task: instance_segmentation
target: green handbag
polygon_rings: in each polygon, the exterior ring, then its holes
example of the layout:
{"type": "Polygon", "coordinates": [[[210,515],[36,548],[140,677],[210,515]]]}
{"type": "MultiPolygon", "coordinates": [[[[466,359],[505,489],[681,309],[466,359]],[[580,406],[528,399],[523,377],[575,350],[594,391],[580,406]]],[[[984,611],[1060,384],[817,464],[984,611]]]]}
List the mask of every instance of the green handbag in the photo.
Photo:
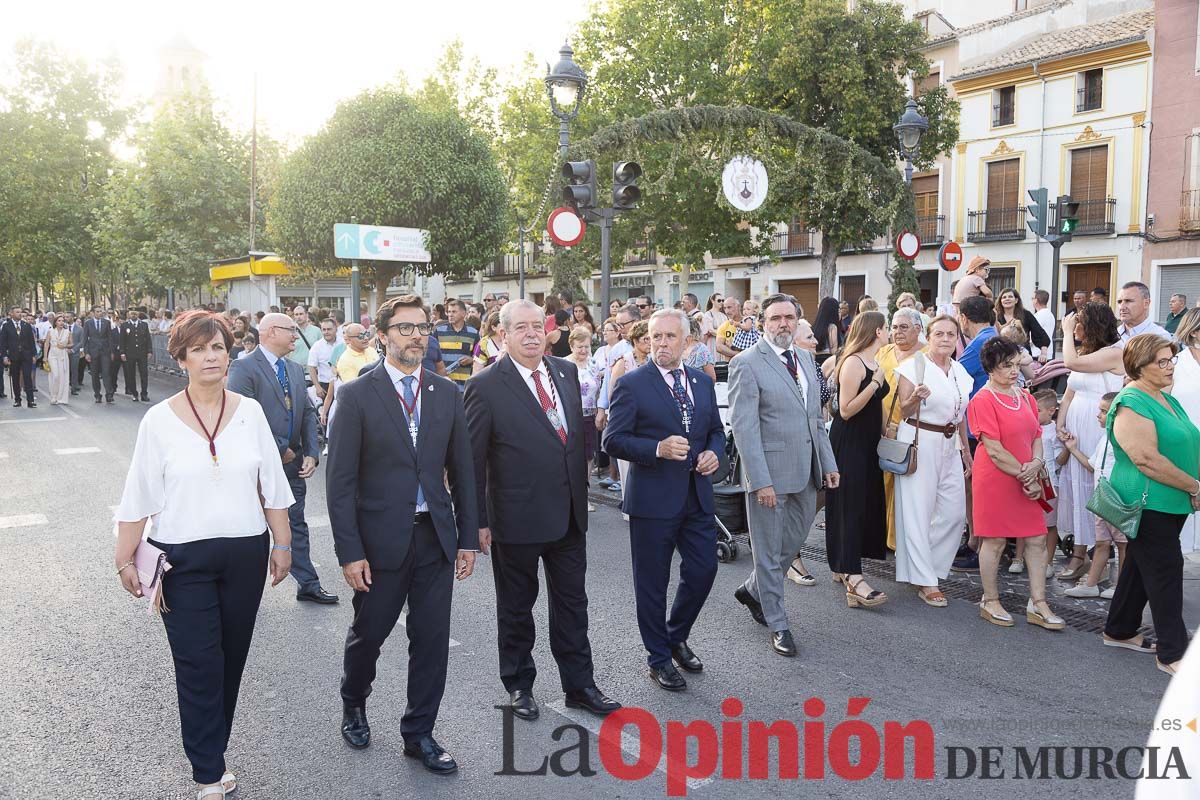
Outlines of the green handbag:
{"type": "MultiPolygon", "coordinates": [[[[1131,540],[1136,538],[1141,517],[1148,496],[1149,478],[1140,499],[1131,504],[1125,503],[1106,477],[1100,477],[1096,482],[1095,492],[1086,504],[1086,509],[1112,526],[1131,540]]],[[[1105,447],[1100,466],[1106,461],[1109,444],[1109,438],[1106,430],[1105,447]]]]}

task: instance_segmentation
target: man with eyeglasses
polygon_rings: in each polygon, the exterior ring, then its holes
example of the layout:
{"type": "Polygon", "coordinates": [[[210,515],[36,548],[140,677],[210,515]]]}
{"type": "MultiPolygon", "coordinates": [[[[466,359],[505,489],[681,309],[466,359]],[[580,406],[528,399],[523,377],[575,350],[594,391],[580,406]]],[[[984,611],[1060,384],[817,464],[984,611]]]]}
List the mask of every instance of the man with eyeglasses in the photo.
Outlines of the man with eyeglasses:
{"type": "Polygon", "coordinates": [[[338,597],[323,590],[309,551],[309,530],[305,517],[306,480],[314,474],[318,461],[317,410],[308,400],[304,367],[287,357],[295,350],[299,332],[291,317],[280,313],[270,313],[261,322],[259,345],[251,354],[230,363],[227,388],[257,401],[262,408],[274,436],[295,502],[289,509],[289,520],[292,531],[292,575],[299,585],[297,600],[325,604],[338,603],[338,597]]]}
{"type": "Polygon", "coordinates": [[[344,333],[346,348],[333,367],[334,376],[325,395],[320,414],[320,422],[327,427],[326,437],[332,439],[332,423],[335,413],[336,395],[344,385],[358,378],[361,372],[379,360],[379,354],[374,347],[369,346],[373,337],[361,324],[352,323],[345,326],[344,333]]]}

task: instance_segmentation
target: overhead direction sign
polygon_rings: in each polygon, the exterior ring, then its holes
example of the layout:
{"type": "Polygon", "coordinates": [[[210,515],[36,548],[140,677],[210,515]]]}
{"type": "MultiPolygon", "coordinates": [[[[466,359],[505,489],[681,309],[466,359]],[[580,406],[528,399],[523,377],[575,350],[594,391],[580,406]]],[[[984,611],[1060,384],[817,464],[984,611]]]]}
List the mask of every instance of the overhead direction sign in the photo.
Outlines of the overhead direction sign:
{"type": "Polygon", "coordinates": [[[431,256],[426,246],[428,230],[412,228],[359,225],[340,223],[334,225],[335,257],[345,259],[382,260],[416,263],[431,263],[431,256]]]}

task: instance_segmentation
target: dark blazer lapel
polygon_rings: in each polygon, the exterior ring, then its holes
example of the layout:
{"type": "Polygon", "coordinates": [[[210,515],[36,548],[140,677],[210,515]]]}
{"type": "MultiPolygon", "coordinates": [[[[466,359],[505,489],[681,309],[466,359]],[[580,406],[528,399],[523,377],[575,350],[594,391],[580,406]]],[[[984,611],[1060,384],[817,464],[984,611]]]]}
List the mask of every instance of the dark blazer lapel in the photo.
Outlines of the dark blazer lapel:
{"type": "Polygon", "coordinates": [[[268,384],[274,387],[277,398],[281,405],[286,405],[286,400],[276,372],[271,366],[265,355],[257,350],[250,356],[256,360],[265,376],[268,380],[268,384]]]}
{"type": "MultiPolygon", "coordinates": [[[[796,380],[789,372],[781,357],[777,356],[774,350],[765,338],[760,338],[756,347],[758,351],[771,366],[778,376],[788,383],[794,392],[797,399],[803,403],[804,399],[796,380]]],[[[797,370],[802,369],[797,355],[797,370]]]]}
{"type": "Polygon", "coordinates": [[[560,406],[566,410],[567,417],[568,434],[578,431],[582,436],[582,427],[584,423],[582,415],[582,399],[578,389],[572,385],[566,377],[566,372],[557,364],[547,359],[545,363],[558,396],[560,406]]]}
{"type": "Polygon", "coordinates": [[[411,437],[400,397],[391,381],[391,377],[381,361],[378,366],[358,380],[370,380],[377,394],[389,417],[397,429],[406,447],[415,460],[416,452],[411,437]]]}
{"type": "Polygon", "coordinates": [[[509,389],[516,395],[519,402],[538,420],[540,425],[545,432],[554,438],[555,442],[561,444],[557,433],[551,424],[515,365],[510,358],[503,358],[492,367],[499,368],[500,373],[509,389]]]}
{"type": "MultiPolygon", "coordinates": [[[[427,384],[423,382],[420,391],[422,395],[419,405],[419,424],[417,444],[418,453],[424,445],[431,427],[441,423],[444,389],[431,382],[427,384]]],[[[422,376],[424,370],[422,366],[422,376]]]]}

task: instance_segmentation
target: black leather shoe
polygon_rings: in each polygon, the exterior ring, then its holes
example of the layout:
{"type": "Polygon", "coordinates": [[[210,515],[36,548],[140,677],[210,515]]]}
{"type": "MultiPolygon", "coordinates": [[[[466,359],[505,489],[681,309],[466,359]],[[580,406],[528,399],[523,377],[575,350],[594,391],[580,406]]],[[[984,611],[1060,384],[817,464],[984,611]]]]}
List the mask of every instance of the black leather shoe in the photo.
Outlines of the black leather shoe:
{"type": "Polygon", "coordinates": [[[538,705],[530,689],[518,689],[510,693],[510,706],[517,717],[530,721],[538,719],[540,713],[538,705]]]}
{"type": "Polygon", "coordinates": [[[650,674],[653,680],[662,688],[669,691],[682,691],[686,689],[687,685],[686,681],[683,677],[673,665],[669,663],[661,667],[650,667],[650,674]]]}
{"type": "Polygon", "coordinates": [[[27,402],[28,409],[29,408],[36,408],[37,406],[36,402],[32,400],[31,400],[27,402]]]}
{"type": "Polygon", "coordinates": [[[304,601],[327,605],[339,603],[338,596],[328,593],[321,586],[314,590],[297,592],[296,599],[299,601],[304,601]]]}
{"type": "Polygon", "coordinates": [[[427,770],[436,774],[450,774],[458,770],[458,766],[452,756],[448,753],[430,736],[424,736],[413,742],[406,742],[404,746],[404,755],[418,759],[427,770]]]}
{"type": "Polygon", "coordinates": [[[109,404],[113,404],[115,401],[113,396],[111,395],[110,395],[106,397],[106,403],[109,404]]]}
{"type": "Polygon", "coordinates": [[[150,397],[146,394],[142,394],[140,398],[141,402],[150,402],[150,397]]]}
{"type": "Polygon", "coordinates": [[[100,404],[102,402],[102,398],[98,395],[96,395],[94,401],[96,404],[100,404]]]}
{"type": "Polygon", "coordinates": [[[128,395],[129,399],[133,402],[138,402],[138,397],[135,395],[128,395]]]}
{"type": "Polygon", "coordinates": [[[568,707],[585,709],[599,716],[605,716],[621,708],[621,704],[610,699],[594,686],[579,690],[566,693],[564,704],[568,707]]]}
{"type": "Polygon", "coordinates": [[[795,657],[797,654],[797,649],[790,631],[786,630],[771,633],[772,647],[775,652],[783,656],[790,657],[795,657]]]}
{"type": "Polygon", "coordinates": [[[703,664],[701,661],[689,647],[686,642],[681,642],[671,647],[671,656],[675,663],[688,672],[697,673],[703,671],[703,664]]]}
{"type": "Polygon", "coordinates": [[[20,399],[18,399],[14,402],[13,406],[16,407],[21,407],[22,403],[20,399]]]}
{"type": "Polygon", "coordinates": [[[370,745],[370,729],[364,707],[344,706],[341,734],[346,743],[356,749],[364,749],[370,745]]]}
{"type": "Polygon", "coordinates": [[[761,625],[766,626],[767,624],[761,605],[743,586],[739,586],[735,591],[734,595],[736,600],[748,608],[754,621],[761,625]]]}

